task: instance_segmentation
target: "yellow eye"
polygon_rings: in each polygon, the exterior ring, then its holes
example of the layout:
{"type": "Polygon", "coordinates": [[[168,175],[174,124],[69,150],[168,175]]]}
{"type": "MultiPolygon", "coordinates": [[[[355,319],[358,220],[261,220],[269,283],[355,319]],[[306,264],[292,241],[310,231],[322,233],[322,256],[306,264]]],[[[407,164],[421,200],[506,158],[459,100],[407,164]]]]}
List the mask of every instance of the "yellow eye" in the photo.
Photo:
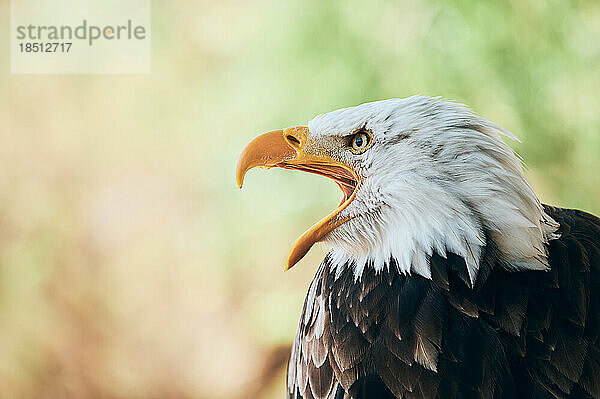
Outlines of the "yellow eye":
{"type": "Polygon", "coordinates": [[[351,150],[355,153],[360,153],[364,151],[369,145],[371,141],[371,136],[364,131],[362,131],[357,133],[352,136],[350,144],[351,150]]]}

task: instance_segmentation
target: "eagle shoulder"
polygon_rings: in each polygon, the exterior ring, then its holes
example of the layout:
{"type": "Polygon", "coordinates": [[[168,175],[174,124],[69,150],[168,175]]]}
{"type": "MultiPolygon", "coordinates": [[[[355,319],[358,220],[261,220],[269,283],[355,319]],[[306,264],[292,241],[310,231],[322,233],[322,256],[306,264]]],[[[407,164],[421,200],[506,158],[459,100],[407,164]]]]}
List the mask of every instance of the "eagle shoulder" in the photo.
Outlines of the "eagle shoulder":
{"type": "Polygon", "coordinates": [[[600,397],[600,219],[580,211],[545,207],[545,211],[560,224],[560,238],[550,241],[548,248],[549,271],[510,271],[498,265],[501,254],[492,241],[488,240],[476,283],[472,288],[463,258],[449,252],[445,258],[435,254],[430,258],[432,278],[399,274],[392,261],[383,268],[366,268],[360,279],[356,279],[351,267],[333,267],[329,256],[321,263],[307,295],[288,367],[288,398],[444,398],[462,396],[486,398],[539,397],[573,398],[600,397]]]}

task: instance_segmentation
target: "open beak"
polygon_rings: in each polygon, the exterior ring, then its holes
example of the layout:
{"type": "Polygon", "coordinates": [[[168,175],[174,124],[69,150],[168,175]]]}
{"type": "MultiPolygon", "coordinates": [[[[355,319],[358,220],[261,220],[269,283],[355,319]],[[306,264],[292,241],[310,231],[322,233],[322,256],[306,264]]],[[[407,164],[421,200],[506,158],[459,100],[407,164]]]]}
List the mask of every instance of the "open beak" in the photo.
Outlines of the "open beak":
{"type": "Polygon", "coordinates": [[[310,144],[307,143],[309,130],[304,125],[285,129],[272,131],[259,136],[249,143],[242,152],[237,163],[236,176],[238,187],[241,188],[247,171],[255,167],[271,168],[276,167],[300,170],[328,177],[337,183],[343,194],[343,198],[339,206],[330,214],[315,224],[299,237],[292,249],[284,266],[284,270],[288,270],[301,260],[315,243],[321,241],[327,234],[346,221],[338,216],[354,198],[359,179],[350,167],[318,151],[311,151],[310,144]]]}

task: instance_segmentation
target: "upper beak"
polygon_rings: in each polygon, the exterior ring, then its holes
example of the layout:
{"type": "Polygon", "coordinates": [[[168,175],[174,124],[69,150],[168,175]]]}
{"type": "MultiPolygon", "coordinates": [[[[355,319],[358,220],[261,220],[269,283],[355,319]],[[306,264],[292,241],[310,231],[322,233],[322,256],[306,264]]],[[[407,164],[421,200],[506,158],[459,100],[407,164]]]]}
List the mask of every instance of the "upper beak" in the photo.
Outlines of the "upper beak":
{"type": "Polygon", "coordinates": [[[358,181],[357,176],[349,166],[335,160],[321,151],[315,151],[308,142],[309,128],[302,126],[272,131],[259,136],[248,144],[239,157],[236,170],[236,180],[239,188],[243,186],[244,177],[247,171],[255,167],[271,168],[276,167],[301,170],[325,176],[334,180],[342,190],[344,196],[339,206],[330,214],[315,224],[299,237],[292,249],[284,266],[285,271],[289,269],[305,256],[314,243],[321,241],[326,235],[347,220],[338,216],[354,198],[358,181]]]}

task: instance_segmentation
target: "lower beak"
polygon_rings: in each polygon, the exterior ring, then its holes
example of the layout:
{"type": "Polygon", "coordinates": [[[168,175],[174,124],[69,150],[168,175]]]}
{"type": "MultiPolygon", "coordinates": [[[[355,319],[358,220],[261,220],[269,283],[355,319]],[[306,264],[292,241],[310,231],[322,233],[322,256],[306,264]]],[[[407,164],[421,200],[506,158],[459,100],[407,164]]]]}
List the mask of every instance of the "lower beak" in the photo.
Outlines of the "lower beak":
{"type": "Polygon", "coordinates": [[[237,163],[236,176],[238,187],[241,188],[247,171],[255,167],[271,168],[276,167],[300,170],[328,177],[335,181],[343,192],[343,198],[339,206],[330,214],[312,226],[298,238],[290,253],[284,266],[284,270],[288,270],[301,260],[315,243],[321,241],[327,234],[346,221],[340,214],[354,198],[359,179],[350,167],[325,155],[318,155],[310,154],[310,146],[307,142],[309,132],[307,127],[301,126],[272,131],[259,136],[249,143],[242,152],[237,163]]]}

